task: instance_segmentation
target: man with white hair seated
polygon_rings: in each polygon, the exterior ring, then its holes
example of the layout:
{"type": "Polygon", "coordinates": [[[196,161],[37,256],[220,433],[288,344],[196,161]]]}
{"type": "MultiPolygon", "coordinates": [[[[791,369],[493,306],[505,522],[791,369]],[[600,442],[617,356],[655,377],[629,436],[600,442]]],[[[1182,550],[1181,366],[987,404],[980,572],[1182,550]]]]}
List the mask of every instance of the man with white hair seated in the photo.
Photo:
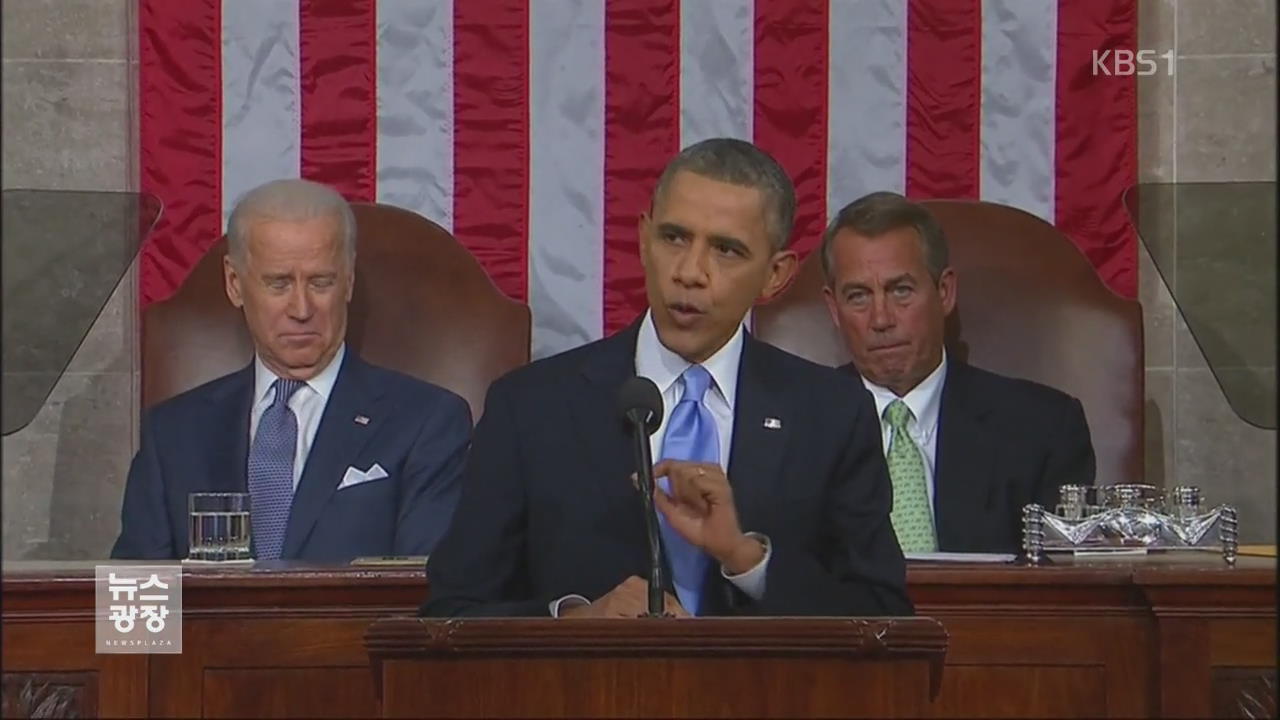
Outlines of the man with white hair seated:
{"type": "Polygon", "coordinates": [[[228,252],[224,259],[226,292],[232,304],[243,311],[256,355],[247,367],[172,398],[150,410],[142,420],[140,448],[132,463],[123,502],[122,529],[111,557],[137,559],[179,559],[188,554],[188,497],[190,493],[235,492],[250,493],[252,551],[258,560],[291,559],[342,563],[359,556],[428,555],[451,521],[472,429],[469,407],[461,397],[432,384],[365,363],[345,343],[348,304],[352,297],[356,251],[356,225],[350,206],[335,190],[317,183],[294,179],[269,182],[250,191],[236,205],[227,224],[228,252]]]}

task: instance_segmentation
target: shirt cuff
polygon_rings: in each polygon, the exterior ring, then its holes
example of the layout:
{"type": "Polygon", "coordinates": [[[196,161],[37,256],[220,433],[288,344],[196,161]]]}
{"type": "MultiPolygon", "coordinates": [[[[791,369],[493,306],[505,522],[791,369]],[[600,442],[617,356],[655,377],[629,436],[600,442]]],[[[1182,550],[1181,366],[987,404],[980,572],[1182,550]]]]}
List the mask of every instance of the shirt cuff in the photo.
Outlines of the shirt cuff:
{"type": "Polygon", "coordinates": [[[752,568],[743,573],[736,575],[730,575],[722,565],[721,570],[722,576],[733,584],[741,591],[755,601],[761,600],[765,593],[766,570],[771,556],[771,543],[768,537],[762,534],[749,531],[746,535],[759,541],[764,546],[764,553],[762,559],[752,568]]]}
{"type": "Polygon", "coordinates": [[[553,601],[549,605],[549,609],[551,617],[556,618],[560,617],[561,610],[567,610],[584,605],[589,605],[590,601],[586,597],[575,594],[570,594],[553,601]]]}

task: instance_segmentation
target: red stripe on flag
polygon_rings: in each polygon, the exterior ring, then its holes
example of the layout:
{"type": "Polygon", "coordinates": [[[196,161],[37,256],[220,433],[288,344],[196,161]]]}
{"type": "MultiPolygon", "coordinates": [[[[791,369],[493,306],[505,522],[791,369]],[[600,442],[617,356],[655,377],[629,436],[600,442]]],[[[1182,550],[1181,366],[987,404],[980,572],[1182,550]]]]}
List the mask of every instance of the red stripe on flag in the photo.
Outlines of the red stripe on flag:
{"type": "Polygon", "coordinates": [[[606,10],[606,68],[604,188],[605,203],[604,294],[604,331],[607,336],[633,321],[647,306],[644,278],[638,251],[637,225],[639,216],[649,208],[653,188],[666,163],[679,151],[679,0],[638,0],[626,3],[609,3],[606,10]]]}
{"type": "Polygon", "coordinates": [[[299,21],[301,113],[301,177],[333,186],[351,201],[373,201],[375,197],[377,121],[376,116],[376,20],[374,0],[348,0],[344,2],[329,2],[322,0],[301,0],[299,21]]]}
{"type": "Polygon", "coordinates": [[[773,0],[755,4],[754,137],[756,144],[777,159],[794,181],[797,197],[797,209],[792,237],[793,247],[804,255],[818,244],[826,221],[827,167],[828,37],[828,5],[826,0],[773,0]]]}
{"type": "Polygon", "coordinates": [[[979,197],[979,136],[981,104],[981,0],[908,0],[906,138],[906,194],[914,198],[975,199],[979,197]]]}
{"type": "Polygon", "coordinates": [[[1127,0],[1059,4],[1057,58],[1055,224],[1076,243],[1111,289],[1126,298],[1137,296],[1137,239],[1123,203],[1123,193],[1137,181],[1137,113],[1135,76],[1094,76],[1093,51],[1135,50],[1137,4],[1127,0]]]}
{"type": "Polygon", "coordinates": [[[528,8],[523,0],[465,1],[454,2],[454,235],[479,261],[500,290],[515,300],[527,300],[528,126],[528,33],[528,8]]]}
{"type": "Polygon", "coordinates": [[[175,3],[170,0],[141,0],[139,7],[139,100],[140,190],[157,196],[163,204],[162,217],[142,250],[140,264],[140,305],[167,299],[179,287],[196,263],[221,235],[221,140],[222,136],[221,75],[221,0],[175,3]]]}

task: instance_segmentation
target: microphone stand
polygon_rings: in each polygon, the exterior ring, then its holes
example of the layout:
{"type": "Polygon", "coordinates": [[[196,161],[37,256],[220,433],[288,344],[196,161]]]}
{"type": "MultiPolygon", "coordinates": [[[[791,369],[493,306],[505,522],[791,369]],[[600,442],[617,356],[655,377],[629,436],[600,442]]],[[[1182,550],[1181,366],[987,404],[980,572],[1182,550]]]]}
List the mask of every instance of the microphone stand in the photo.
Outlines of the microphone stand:
{"type": "Polygon", "coordinates": [[[650,580],[648,586],[648,617],[661,617],[665,615],[664,589],[665,585],[663,568],[661,538],[657,513],[653,498],[655,486],[655,482],[652,471],[653,466],[646,419],[641,417],[642,409],[628,411],[627,416],[632,425],[637,474],[645,516],[647,536],[650,553],[650,580]]]}

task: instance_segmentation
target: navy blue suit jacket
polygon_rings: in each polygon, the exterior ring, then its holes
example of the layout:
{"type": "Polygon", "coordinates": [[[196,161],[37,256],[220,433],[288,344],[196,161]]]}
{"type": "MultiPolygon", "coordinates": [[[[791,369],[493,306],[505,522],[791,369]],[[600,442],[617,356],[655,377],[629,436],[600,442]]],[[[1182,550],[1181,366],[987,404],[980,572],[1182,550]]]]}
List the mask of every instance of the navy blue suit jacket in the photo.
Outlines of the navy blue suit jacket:
{"type": "MultiPolygon", "coordinates": [[[[463,399],[440,387],[363,362],[348,347],[296,489],[281,558],[344,563],[358,556],[429,555],[448,525],[455,507],[472,429],[469,407],[463,399]],[[349,466],[365,472],[376,462],[389,474],[386,478],[337,489],[349,466]],[[356,422],[356,416],[368,418],[367,425],[356,422]]],[[[123,500],[121,533],[112,551],[112,558],[181,559],[188,552],[188,494],[196,492],[247,492],[248,433],[254,378],[252,363],[245,369],[202,385],[153,407],[143,419],[140,448],[132,463],[123,500]]]]}
{"type": "MultiPolygon", "coordinates": [[[[466,473],[455,521],[427,565],[430,597],[421,610],[427,615],[546,616],[552,600],[574,592],[595,600],[632,575],[648,578],[648,555],[642,503],[629,477],[635,469],[632,441],[615,408],[617,390],[633,373],[638,322],[617,335],[513,371],[491,386],[466,473]]],[[[901,615],[913,612],[905,591],[905,563],[890,523],[891,490],[872,399],[849,375],[818,366],[748,336],[742,350],[729,474],[742,529],[767,534],[773,543],[763,599],[753,601],[722,577],[717,563],[708,570],[700,615],[901,615]],[[779,420],[780,429],[765,426],[768,418],[779,420]]]]}
{"type": "MultiPolygon", "coordinates": [[[[934,510],[939,551],[1019,553],[1022,545],[1022,508],[1036,502],[1051,511],[1055,510],[1061,484],[1093,485],[1096,461],[1084,410],[1078,399],[1051,387],[1028,380],[1006,377],[953,359],[949,359],[940,400],[934,483],[934,510]]],[[[850,363],[842,368],[857,378],[856,368],[850,363]]]]}

